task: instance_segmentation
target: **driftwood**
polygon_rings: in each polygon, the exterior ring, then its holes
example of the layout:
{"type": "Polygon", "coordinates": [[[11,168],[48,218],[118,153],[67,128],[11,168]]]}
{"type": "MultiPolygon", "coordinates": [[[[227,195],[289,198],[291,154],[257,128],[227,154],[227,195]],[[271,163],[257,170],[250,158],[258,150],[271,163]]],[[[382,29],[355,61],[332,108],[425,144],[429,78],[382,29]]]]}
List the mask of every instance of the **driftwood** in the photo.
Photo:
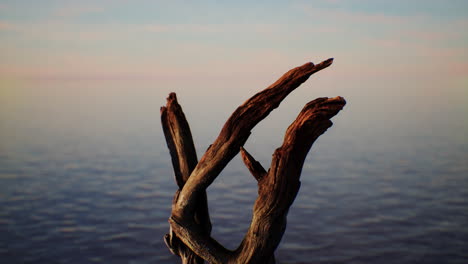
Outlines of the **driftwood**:
{"type": "Polygon", "coordinates": [[[274,152],[270,168],[267,170],[248,153],[243,147],[255,125],[265,118],[273,109],[277,108],[285,97],[304,82],[314,73],[331,65],[334,59],[329,59],[316,65],[308,63],[289,71],[269,87],[253,96],[236,109],[226,122],[218,137],[198,162],[193,141],[188,123],[174,93],[169,94],[166,107],[161,107],[161,117],[163,129],[171,156],[177,184],[179,188],[176,192],[172,206],[172,212],[169,219],[170,231],[165,237],[165,242],[172,253],[181,257],[183,263],[202,263],[206,261],[210,263],[274,263],[274,253],[285,231],[287,214],[300,188],[300,175],[305,158],[314,141],[332,125],[330,119],[342,109],[346,102],[342,97],[328,98],[319,98],[306,104],[295,120],[287,129],[282,146],[274,152]],[[255,202],[251,224],[243,240],[236,250],[231,251],[225,248],[210,236],[211,227],[207,203],[206,189],[216,178],[229,162],[240,151],[245,164],[258,183],[258,196],[255,202]]]}

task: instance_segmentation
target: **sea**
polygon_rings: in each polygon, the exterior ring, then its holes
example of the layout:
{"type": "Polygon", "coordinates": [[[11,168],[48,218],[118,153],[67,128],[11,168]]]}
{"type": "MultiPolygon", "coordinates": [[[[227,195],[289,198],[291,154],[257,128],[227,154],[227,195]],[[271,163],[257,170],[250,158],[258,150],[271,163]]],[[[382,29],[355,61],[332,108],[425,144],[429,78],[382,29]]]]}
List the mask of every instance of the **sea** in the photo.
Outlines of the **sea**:
{"type": "MultiPolygon", "coordinates": [[[[39,86],[13,84],[2,92],[0,111],[0,263],[69,263],[74,264],[97,263],[180,263],[178,257],[172,255],[163,242],[163,237],[169,230],[168,219],[176,186],[170,159],[159,119],[159,107],[163,105],[170,89],[121,87],[107,84],[71,82],[68,86],[57,82],[47,82],[39,86]]],[[[468,264],[468,164],[467,115],[448,102],[438,102],[436,110],[417,106],[405,107],[404,102],[366,104],[367,97],[345,96],[349,104],[333,119],[334,125],[316,141],[306,159],[301,178],[302,185],[295,201],[289,211],[287,229],[275,253],[277,263],[289,264],[310,263],[421,263],[428,264],[453,263],[468,264]]],[[[227,248],[236,249],[249,226],[258,186],[237,155],[208,189],[209,208],[213,226],[212,236],[227,248]]],[[[191,126],[199,158],[216,137],[225,121],[236,107],[251,95],[254,90],[209,92],[179,89],[177,94],[191,126]]],[[[282,144],[284,132],[305,103],[317,97],[341,95],[303,91],[286,99],[284,103],[254,129],[245,147],[267,169],[274,150],[282,144]]]]}

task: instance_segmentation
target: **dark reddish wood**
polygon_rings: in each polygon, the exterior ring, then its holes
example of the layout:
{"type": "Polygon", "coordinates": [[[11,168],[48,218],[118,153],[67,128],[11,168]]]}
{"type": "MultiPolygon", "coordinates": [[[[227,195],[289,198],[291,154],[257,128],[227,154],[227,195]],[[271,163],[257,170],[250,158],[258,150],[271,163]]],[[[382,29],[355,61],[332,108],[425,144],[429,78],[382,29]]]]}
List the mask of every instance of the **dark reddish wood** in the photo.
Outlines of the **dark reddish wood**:
{"type": "Polygon", "coordinates": [[[300,176],[305,158],[314,141],[333,124],[329,119],[338,113],[345,104],[345,100],[339,96],[335,98],[319,98],[307,104],[287,130],[282,146],[275,151],[268,174],[259,182],[259,195],[255,203],[252,221],[249,229],[241,245],[232,257],[235,261],[231,263],[266,263],[278,245],[286,228],[286,216],[300,188],[300,176]]]}
{"type": "MultiPolygon", "coordinates": [[[[171,93],[167,99],[166,107],[161,107],[161,119],[163,130],[170,153],[176,181],[179,189],[173,202],[177,201],[177,197],[179,192],[183,187],[198,162],[195,148],[189,125],[183,112],[181,107],[178,103],[177,98],[175,93],[171,93]]],[[[167,233],[164,238],[166,244],[172,253],[181,257],[182,263],[191,264],[199,264],[204,263],[203,259],[197,255],[178,239],[176,234],[171,229],[168,235],[167,233]]],[[[208,208],[206,192],[203,192],[198,199],[197,204],[197,209],[195,215],[195,222],[206,235],[209,235],[211,231],[211,225],[208,208]]]]}
{"type": "MultiPolygon", "coordinates": [[[[282,146],[275,151],[270,168],[268,172],[242,147],[248,138],[253,127],[267,116],[273,109],[277,108],[282,100],[314,73],[331,65],[334,60],[330,59],[319,64],[307,63],[289,71],[273,84],[255,95],[238,107],[226,122],[218,137],[208,149],[193,169],[193,156],[191,149],[193,143],[189,128],[180,106],[168,113],[173,101],[177,102],[174,93],[168,99],[167,110],[161,110],[164,131],[172,159],[177,181],[180,188],[174,199],[170,218],[171,234],[166,237],[169,245],[174,238],[209,263],[274,263],[274,252],[280,242],[286,227],[286,215],[296,196],[300,186],[299,180],[305,158],[315,140],[332,125],[330,119],[340,111],[346,103],[342,97],[328,98],[319,98],[307,104],[287,130],[282,146]],[[232,252],[210,237],[202,221],[207,219],[198,217],[206,199],[206,189],[239,151],[247,167],[258,182],[259,194],[254,206],[254,211],[250,227],[239,247],[232,252]]],[[[208,211],[203,211],[203,215],[208,216],[208,211]]]]}
{"type": "Polygon", "coordinates": [[[240,150],[242,158],[245,164],[251,173],[257,181],[261,180],[267,173],[266,171],[261,164],[257,161],[256,161],[242,146],[240,150]]]}
{"type": "Polygon", "coordinates": [[[278,107],[280,103],[286,96],[309,78],[312,74],[325,68],[332,64],[333,59],[329,59],[316,65],[310,62],[290,70],[274,83],[264,90],[258,93],[239,106],[226,122],[218,137],[202,157],[189,178],[186,185],[182,189],[178,200],[172,215],[179,218],[190,219],[194,213],[195,204],[192,200],[208,187],[225,167],[230,160],[239,152],[251,133],[251,129],[262,120],[274,109],[278,107]]]}

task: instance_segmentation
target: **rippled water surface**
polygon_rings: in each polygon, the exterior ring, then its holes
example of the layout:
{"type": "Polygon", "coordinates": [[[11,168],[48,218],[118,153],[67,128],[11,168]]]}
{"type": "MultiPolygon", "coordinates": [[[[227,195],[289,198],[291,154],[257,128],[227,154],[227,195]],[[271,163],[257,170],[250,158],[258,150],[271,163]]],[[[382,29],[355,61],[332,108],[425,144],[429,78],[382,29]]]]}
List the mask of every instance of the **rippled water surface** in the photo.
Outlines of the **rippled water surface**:
{"type": "MultiPolygon", "coordinates": [[[[0,263],[178,263],[165,246],[162,237],[168,230],[167,220],[175,187],[169,157],[159,125],[156,106],[153,111],[140,128],[138,120],[128,124],[83,123],[70,128],[65,121],[52,124],[43,115],[41,124],[3,114],[0,159],[0,263]]],[[[298,196],[288,215],[288,227],[276,254],[279,263],[468,263],[468,142],[441,134],[423,135],[412,133],[388,138],[385,134],[363,133],[359,130],[347,127],[344,116],[316,143],[306,161],[302,175],[302,185],[298,196]]],[[[227,247],[235,248],[241,240],[250,222],[252,204],[256,196],[256,184],[237,156],[208,190],[210,211],[214,228],[213,236],[227,247]]],[[[246,148],[267,167],[273,148],[280,145],[282,131],[271,130],[268,124],[256,130],[246,148]],[[260,140],[255,141],[255,137],[270,137],[273,145],[260,140]]],[[[211,136],[200,140],[199,155],[220,128],[207,126],[211,136]]]]}

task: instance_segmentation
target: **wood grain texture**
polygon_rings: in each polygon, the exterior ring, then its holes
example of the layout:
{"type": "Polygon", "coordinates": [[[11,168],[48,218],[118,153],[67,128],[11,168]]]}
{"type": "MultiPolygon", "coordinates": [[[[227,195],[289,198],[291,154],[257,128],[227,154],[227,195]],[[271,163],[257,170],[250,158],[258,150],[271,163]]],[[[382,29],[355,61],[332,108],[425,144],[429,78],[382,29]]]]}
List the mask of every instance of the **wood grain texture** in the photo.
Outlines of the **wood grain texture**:
{"type": "Polygon", "coordinates": [[[242,147],[241,146],[240,153],[241,151],[241,156],[245,164],[251,173],[257,181],[260,181],[267,173],[266,171],[260,163],[256,160],[242,147]]]}
{"type": "Polygon", "coordinates": [[[295,120],[287,129],[282,145],[274,153],[268,171],[243,148],[254,126],[266,117],[273,109],[277,108],[282,100],[314,73],[331,65],[334,60],[330,59],[318,64],[308,63],[287,72],[277,81],[264,90],[254,95],[235,110],[226,122],[217,138],[194,167],[196,159],[189,127],[174,94],[169,95],[167,107],[161,110],[163,127],[172,159],[177,181],[180,189],[176,192],[169,221],[172,235],[165,237],[170,242],[173,237],[188,250],[210,263],[274,263],[274,252],[279,244],[286,228],[287,213],[300,188],[300,176],[305,158],[315,140],[332,125],[330,119],[338,113],[346,103],[342,97],[328,98],[319,98],[306,104],[295,120]],[[255,202],[251,224],[243,240],[237,249],[231,251],[225,248],[210,236],[202,222],[209,219],[199,217],[200,213],[208,215],[208,211],[204,211],[206,203],[206,189],[215,179],[228,163],[240,151],[247,168],[258,181],[258,196],[255,202]]]}
{"type": "Polygon", "coordinates": [[[278,245],[286,228],[286,216],[300,188],[300,176],[305,158],[315,140],[329,128],[332,124],[329,119],[338,113],[346,103],[340,96],[335,98],[319,98],[307,104],[287,130],[284,138],[283,145],[274,152],[269,172],[259,183],[259,195],[255,203],[252,221],[249,229],[244,239],[233,258],[238,263],[266,263],[278,245]]]}
{"type": "Polygon", "coordinates": [[[281,102],[285,97],[309,78],[314,73],[328,67],[332,64],[333,59],[329,59],[316,65],[310,62],[289,71],[267,88],[253,96],[236,109],[226,122],[219,135],[211,146],[202,157],[189,178],[187,183],[181,191],[180,198],[177,202],[173,216],[188,219],[194,213],[195,205],[193,201],[200,193],[208,187],[225,167],[230,160],[240,151],[240,147],[244,145],[251,133],[251,129],[262,120],[274,109],[278,107],[281,102]]]}
{"type": "MultiPolygon", "coordinates": [[[[189,125],[178,101],[175,93],[171,93],[167,99],[166,107],[161,107],[161,121],[168,148],[171,156],[176,182],[179,188],[173,203],[177,201],[178,194],[183,187],[198,162],[195,148],[189,125]]],[[[169,233],[165,235],[164,240],[166,244],[172,253],[181,257],[182,263],[193,264],[199,264],[204,263],[203,259],[194,253],[189,247],[185,246],[171,229],[169,233]]],[[[209,215],[206,192],[203,192],[198,198],[194,221],[207,236],[211,231],[211,223],[209,215]]]]}

